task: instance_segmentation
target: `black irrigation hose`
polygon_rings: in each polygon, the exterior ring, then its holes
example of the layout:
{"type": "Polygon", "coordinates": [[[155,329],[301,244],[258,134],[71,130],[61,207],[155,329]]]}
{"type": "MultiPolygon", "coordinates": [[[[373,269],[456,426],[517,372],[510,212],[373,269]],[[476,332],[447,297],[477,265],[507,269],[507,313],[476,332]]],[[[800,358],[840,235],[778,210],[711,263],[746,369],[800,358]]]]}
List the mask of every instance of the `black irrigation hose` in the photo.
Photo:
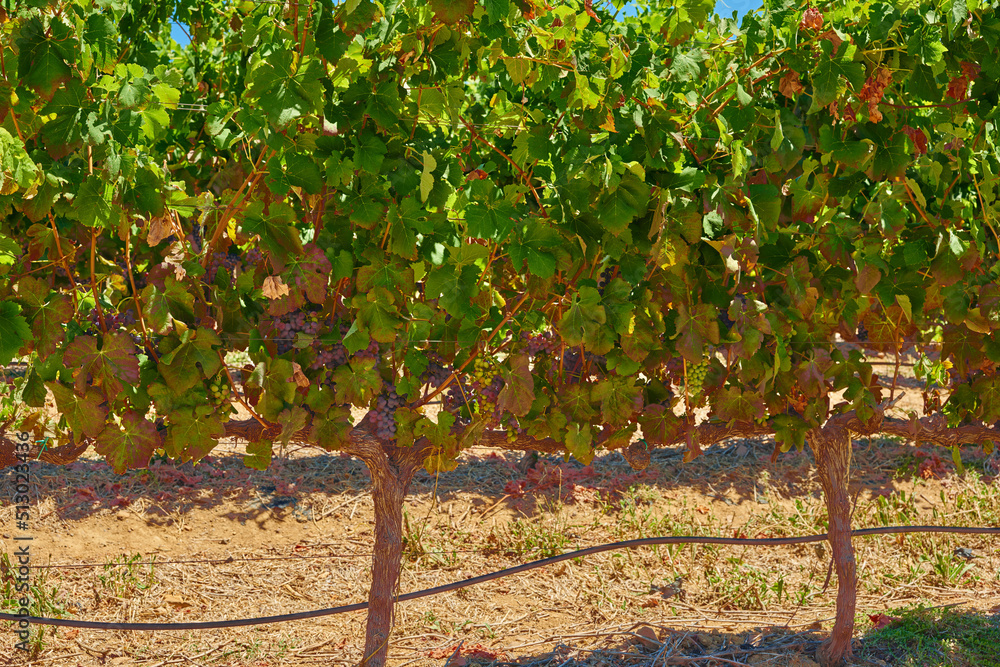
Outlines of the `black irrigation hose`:
{"type": "MultiPolygon", "coordinates": [[[[774,546],[812,543],[826,541],[829,536],[823,535],[783,538],[749,538],[693,537],[684,536],[644,538],[595,546],[527,563],[488,574],[398,596],[395,601],[401,602],[434,595],[463,588],[571,559],[612,550],[667,544],[711,544],[757,546],[774,546]]],[[[367,609],[369,603],[358,603],[338,607],[274,616],[223,621],[164,623],[125,623],[85,621],[16,615],[0,612],[0,620],[17,621],[46,625],[107,630],[159,631],[164,630],[199,630],[260,625],[313,618],[367,609]]],[[[919,526],[893,526],[889,527],[852,530],[852,537],[916,532],[933,533],[988,534],[1000,535],[1000,528],[919,526]]]]}

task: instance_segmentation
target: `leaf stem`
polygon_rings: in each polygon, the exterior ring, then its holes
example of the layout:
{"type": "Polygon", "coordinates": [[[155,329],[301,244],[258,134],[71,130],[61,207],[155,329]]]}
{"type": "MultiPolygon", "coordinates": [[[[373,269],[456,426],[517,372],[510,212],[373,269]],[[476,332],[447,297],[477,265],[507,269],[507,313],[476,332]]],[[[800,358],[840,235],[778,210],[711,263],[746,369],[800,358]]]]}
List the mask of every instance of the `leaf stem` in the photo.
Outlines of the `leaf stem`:
{"type": "Polygon", "coordinates": [[[91,288],[95,301],[95,308],[97,309],[100,321],[100,328],[104,334],[108,334],[103,310],[98,295],[95,276],[96,250],[96,231],[92,228],[91,233],[90,264],[90,278],[91,288]]]}
{"type": "Polygon", "coordinates": [[[126,226],[125,251],[125,262],[137,315],[143,335],[143,340],[146,348],[149,352],[154,361],[158,363],[158,357],[152,344],[149,337],[137,291],[133,274],[130,256],[130,226],[126,226]]]}

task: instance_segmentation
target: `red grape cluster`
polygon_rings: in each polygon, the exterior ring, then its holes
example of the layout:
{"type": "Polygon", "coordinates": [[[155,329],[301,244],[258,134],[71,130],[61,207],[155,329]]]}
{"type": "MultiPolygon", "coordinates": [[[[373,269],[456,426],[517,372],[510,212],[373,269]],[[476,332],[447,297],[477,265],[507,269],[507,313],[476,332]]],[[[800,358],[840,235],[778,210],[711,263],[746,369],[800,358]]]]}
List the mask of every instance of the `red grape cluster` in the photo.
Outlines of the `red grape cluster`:
{"type": "Polygon", "coordinates": [[[235,285],[238,267],[242,269],[242,264],[239,255],[226,252],[214,252],[206,268],[206,272],[202,278],[205,283],[210,285],[215,284],[216,278],[219,270],[224,268],[229,278],[229,282],[230,286],[235,285]]]}
{"type": "Polygon", "coordinates": [[[530,334],[526,332],[521,332],[521,340],[525,342],[527,353],[532,357],[546,353],[554,355],[561,345],[561,341],[553,335],[553,331],[547,331],[537,334],[530,334]]]}
{"type": "Polygon", "coordinates": [[[104,327],[101,326],[101,314],[96,307],[88,314],[88,319],[92,330],[105,330],[111,332],[117,331],[123,328],[133,327],[136,321],[133,310],[128,309],[121,313],[112,313],[106,310],[103,312],[103,318],[104,327]]]}
{"type": "Polygon", "coordinates": [[[280,317],[272,318],[272,337],[276,344],[279,355],[292,350],[299,333],[314,337],[320,333],[322,326],[317,313],[308,313],[299,309],[280,317]]]}
{"type": "Polygon", "coordinates": [[[428,355],[430,359],[427,368],[422,376],[422,382],[435,388],[444,383],[451,374],[451,372],[440,357],[428,355]]]}
{"type": "Polygon", "coordinates": [[[369,418],[375,430],[376,436],[384,440],[394,439],[396,435],[395,411],[403,405],[403,399],[397,395],[394,384],[387,384],[380,395],[376,398],[375,403],[369,412],[369,418]]]}

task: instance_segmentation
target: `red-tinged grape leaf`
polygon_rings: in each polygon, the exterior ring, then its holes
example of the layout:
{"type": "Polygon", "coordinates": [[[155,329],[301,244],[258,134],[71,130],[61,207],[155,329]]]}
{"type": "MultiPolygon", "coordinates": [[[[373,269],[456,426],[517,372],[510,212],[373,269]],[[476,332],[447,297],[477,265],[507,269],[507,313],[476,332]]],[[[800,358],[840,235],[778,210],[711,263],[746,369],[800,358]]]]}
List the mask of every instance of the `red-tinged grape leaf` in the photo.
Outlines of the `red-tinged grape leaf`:
{"type": "Polygon", "coordinates": [[[337,405],[321,414],[314,414],[309,438],[318,445],[328,451],[336,451],[349,441],[351,428],[350,419],[351,415],[349,407],[337,405]]]}
{"type": "Polygon", "coordinates": [[[621,336],[620,341],[622,349],[629,358],[638,363],[643,361],[653,349],[659,337],[654,330],[650,321],[644,318],[636,317],[631,323],[629,330],[621,336]]]}
{"type": "Polygon", "coordinates": [[[688,362],[695,363],[701,362],[704,356],[704,347],[706,343],[719,344],[719,329],[716,308],[708,304],[699,304],[691,312],[683,302],[677,305],[678,316],[676,324],[677,336],[675,345],[677,350],[688,362]]]}
{"type": "Polygon", "coordinates": [[[16,303],[5,301],[0,301],[0,365],[5,365],[10,363],[21,348],[31,340],[31,332],[24,317],[20,315],[20,308],[16,303]]]}
{"type": "Polygon", "coordinates": [[[382,381],[375,366],[374,360],[367,358],[354,358],[349,364],[345,364],[336,368],[333,374],[337,401],[343,404],[350,404],[360,407],[366,407],[375,393],[381,389],[382,381]]]}
{"type": "Polygon", "coordinates": [[[591,404],[591,385],[584,383],[575,383],[571,384],[564,384],[559,390],[559,405],[561,410],[576,420],[582,422],[589,421],[596,413],[591,404]]]}
{"type": "Polygon", "coordinates": [[[123,333],[105,335],[100,351],[97,347],[98,339],[93,336],[77,336],[64,352],[64,364],[72,370],[75,380],[75,388],[78,395],[84,396],[90,375],[95,386],[101,385],[109,399],[114,400],[119,397],[123,389],[122,382],[133,385],[139,382],[139,367],[136,348],[129,336],[123,333]]]}
{"type": "Polygon", "coordinates": [[[529,359],[527,354],[515,354],[511,360],[511,371],[504,369],[505,383],[498,396],[497,403],[498,409],[502,411],[506,410],[518,416],[526,415],[534,400],[534,379],[529,367],[529,359]]]}
{"type": "Polygon", "coordinates": [[[867,264],[860,269],[854,280],[856,286],[862,295],[867,294],[880,282],[882,276],[879,270],[871,264],[867,264]]]}
{"type": "Polygon", "coordinates": [[[712,395],[711,404],[714,410],[714,415],[725,422],[736,421],[746,421],[761,419],[765,416],[765,408],[763,397],[755,392],[743,391],[736,387],[722,387],[712,395]]]}
{"type": "MultiPolygon", "coordinates": [[[[55,241],[55,236],[48,225],[34,224],[27,230],[27,236],[31,239],[28,243],[28,248],[27,260],[34,261],[40,259],[47,251],[50,258],[58,258],[59,256],[55,241]]],[[[75,247],[72,247],[72,253],[67,256],[68,261],[72,261],[75,251],[75,247]]]]}
{"type": "Polygon", "coordinates": [[[568,425],[566,436],[566,450],[584,465],[589,465],[594,458],[593,437],[590,424],[586,423],[581,424],[577,422],[573,422],[568,425]]]}
{"type": "Polygon", "coordinates": [[[98,390],[90,388],[83,397],[78,396],[72,389],[58,382],[47,382],[46,385],[53,393],[59,412],[65,416],[70,427],[76,434],[83,434],[89,437],[97,437],[104,428],[107,411],[104,405],[104,397],[98,390]]]}
{"type": "Polygon", "coordinates": [[[222,342],[214,331],[203,327],[196,330],[185,331],[178,346],[169,353],[161,357],[158,364],[158,369],[169,387],[178,394],[188,390],[201,381],[203,377],[213,377],[218,371],[221,364],[216,348],[221,346],[222,342]]]}
{"type": "Polygon", "coordinates": [[[182,462],[191,461],[199,461],[217,446],[219,439],[225,436],[225,427],[220,418],[218,411],[211,406],[201,405],[191,409],[182,409],[170,413],[164,445],[165,454],[171,458],[182,462]]]}
{"type": "Polygon", "coordinates": [[[60,344],[65,338],[65,330],[63,325],[72,318],[74,311],[72,302],[69,297],[61,294],[56,294],[43,306],[37,312],[32,320],[31,327],[36,343],[36,351],[41,357],[46,357],[54,353],[60,344]]]}
{"type": "Polygon", "coordinates": [[[243,459],[244,465],[257,470],[265,470],[269,467],[272,457],[272,440],[263,439],[255,442],[248,442],[246,450],[247,452],[243,459]]]}
{"type": "Polygon", "coordinates": [[[32,276],[22,276],[17,283],[17,298],[30,308],[35,309],[43,306],[51,290],[47,282],[43,281],[32,276]]]}
{"type": "Polygon", "coordinates": [[[283,410],[279,413],[276,421],[281,425],[282,429],[278,439],[281,444],[287,445],[291,439],[293,437],[307,426],[308,414],[306,410],[300,406],[294,406],[283,410]]]}
{"type": "Polygon", "coordinates": [[[436,17],[443,22],[453,24],[464,19],[471,18],[475,5],[475,0],[430,0],[430,6],[436,17]]]}
{"type": "Polygon", "coordinates": [[[616,426],[621,426],[627,423],[636,413],[642,409],[642,399],[640,389],[635,386],[635,376],[627,377],[610,377],[600,381],[593,389],[593,400],[601,402],[601,409],[602,419],[609,424],[616,426]]]}
{"type": "Polygon", "coordinates": [[[642,430],[643,436],[648,442],[658,445],[669,444],[677,441],[682,422],[668,407],[661,404],[652,404],[646,406],[638,418],[638,422],[642,430]]]}
{"type": "Polygon", "coordinates": [[[185,289],[171,274],[165,278],[163,289],[159,288],[152,283],[148,284],[142,291],[143,312],[146,324],[159,333],[165,333],[172,317],[189,321],[194,317],[194,296],[185,289]]]}
{"type": "Polygon", "coordinates": [[[611,431],[602,442],[601,446],[606,449],[612,450],[625,448],[629,445],[634,434],[638,426],[634,422],[626,425],[622,428],[611,431]]]}
{"type": "Polygon", "coordinates": [[[161,446],[161,440],[155,425],[130,409],[121,416],[121,424],[108,423],[103,431],[96,438],[95,448],[98,453],[104,456],[116,473],[122,474],[128,470],[146,467],[153,452],[161,446]]]}

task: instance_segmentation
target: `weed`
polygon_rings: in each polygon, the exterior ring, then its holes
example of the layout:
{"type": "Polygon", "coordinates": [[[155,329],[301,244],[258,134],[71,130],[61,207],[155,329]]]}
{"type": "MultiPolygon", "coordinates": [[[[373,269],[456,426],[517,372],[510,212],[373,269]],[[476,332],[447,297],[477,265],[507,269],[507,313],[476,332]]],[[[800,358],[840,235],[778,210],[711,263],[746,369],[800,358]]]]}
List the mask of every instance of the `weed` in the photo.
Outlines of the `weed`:
{"type": "Polygon", "coordinates": [[[565,527],[556,526],[551,528],[534,522],[518,519],[500,529],[492,531],[486,540],[497,548],[505,555],[517,558],[546,558],[562,554],[570,544],[570,539],[565,533],[565,527]]]}
{"type": "MultiPolygon", "coordinates": [[[[0,552],[0,610],[10,613],[17,613],[23,608],[21,602],[24,597],[30,600],[27,608],[29,615],[43,617],[63,617],[66,613],[62,602],[59,598],[59,589],[55,586],[48,586],[46,570],[41,570],[42,574],[30,577],[27,591],[20,589],[23,584],[16,575],[16,568],[12,565],[9,554],[0,552]]],[[[32,655],[37,656],[45,647],[46,627],[33,625],[30,628],[31,636],[29,640],[32,655]]]]}
{"type": "MultiPolygon", "coordinates": [[[[145,566],[139,563],[143,558],[139,553],[128,557],[123,554],[104,564],[103,574],[97,575],[103,589],[110,592],[114,597],[125,599],[132,597],[135,593],[149,589],[155,581],[154,572],[155,564],[148,564],[148,572],[143,572],[145,566]]],[[[155,556],[151,557],[155,560],[155,556]]]]}
{"type": "Polygon", "coordinates": [[[972,562],[966,562],[956,561],[954,555],[936,550],[933,554],[922,556],[920,561],[931,564],[931,570],[939,578],[941,583],[945,586],[950,586],[955,584],[971,570],[975,567],[972,562]]]}

